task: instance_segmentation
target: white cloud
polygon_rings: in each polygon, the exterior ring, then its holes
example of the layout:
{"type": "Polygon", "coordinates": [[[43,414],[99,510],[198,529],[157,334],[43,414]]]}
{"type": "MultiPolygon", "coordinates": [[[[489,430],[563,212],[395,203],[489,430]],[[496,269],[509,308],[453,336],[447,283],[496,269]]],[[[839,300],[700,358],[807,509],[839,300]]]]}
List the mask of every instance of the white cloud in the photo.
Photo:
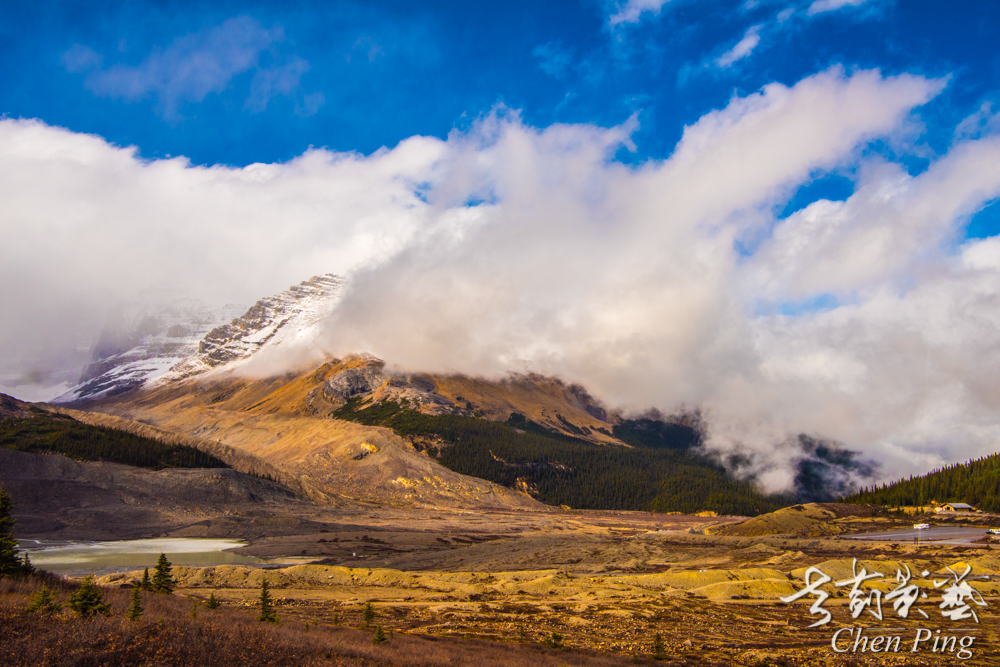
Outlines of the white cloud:
{"type": "Polygon", "coordinates": [[[918,177],[882,161],[861,162],[859,146],[904,129],[912,112],[942,89],[939,80],[832,69],[788,87],[774,84],[705,115],[686,129],[671,158],[630,168],[611,159],[635,126],[556,125],[537,130],[503,109],[443,141],[418,137],[370,156],[315,150],[285,164],[195,168],[182,159],[145,161],[102,140],[29,121],[0,120],[0,281],[14,288],[0,291],[0,347],[8,360],[40,348],[53,354],[90,339],[109,305],[142,289],[182,281],[209,300],[251,301],[319,272],[348,274],[351,287],[327,332],[331,353],[370,351],[403,368],[494,375],[524,368],[563,376],[626,408],[702,406],[708,413],[713,446],[753,449],[775,485],[788,481],[787,436],[798,433],[830,436],[885,462],[890,476],[994,451],[1000,438],[1000,355],[994,350],[1000,323],[1000,242],[993,238],[953,247],[962,223],[1000,191],[999,140],[988,132],[958,142],[918,177]],[[779,221],[772,214],[799,185],[840,166],[858,170],[858,188],[845,202],[820,202],[779,221]],[[782,304],[833,294],[829,308],[782,316],[782,304]],[[736,239],[756,238],[752,254],[737,253],[736,239]]]}
{"type": "MultiPolygon", "coordinates": [[[[279,96],[295,99],[300,89],[301,76],[310,70],[309,62],[294,55],[281,65],[268,68],[261,68],[257,70],[251,83],[250,92],[244,107],[256,113],[263,112],[270,101],[279,96]]],[[[312,105],[304,115],[313,115],[322,103],[322,94],[316,104],[312,105]]]]}
{"type": "Polygon", "coordinates": [[[780,24],[784,23],[794,15],[796,11],[794,7],[789,7],[779,12],[776,16],[776,21],[780,24]]]}
{"type": "MultiPolygon", "coordinates": [[[[208,94],[222,92],[234,77],[257,68],[261,53],[284,38],[281,27],[266,29],[257,19],[241,16],[230,19],[215,27],[176,38],[166,50],[155,50],[138,65],[115,64],[101,69],[103,58],[88,47],[76,45],[64,54],[63,61],[69,71],[87,73],[86,87],[96,94],[127,101],[134,101],[153,96],[161,113],[168,119],[177,119],[182,105],[187,102],[201,102],[208,94]]],[[[310,67],[302,58],[292,57],[281,66],[256,70],[246,108],[261,112],[270,100],[278,96],[294,97],[299,87],[299,79],[310,67]]]]}
{"type": "Polygon", "coordinates": [[[724,68],[730,67],[737,61],[749,55],[760,42],[760,31],[763,25],[755,25],[748,29],[741,40],[729,50],[713,61],[717,67],[724,68]]]}
{"type": "Polygon", "coordinates": [[[191,166],[185,159],[142,161],[132,148],[113,147],[100,139],[31,121],[0,119],[0,226],[0,283],[25,287],[1,291],[0,306],[10,309],[0,321],[0,345],[5,363],[23,356],[48,356],[91,345],[109,307],[146,289],[178,285],[212,303],[251,302],[316,274],[335,270],[347,273],[390,256],[411,242],[427,207],[415,193],[416,185],[432,176],[443,142],[416,137],[370,156],[314,150],[283,164],[254,164],[243,168],[191,166]],[[40,345],[48,353],[36,354],[40,345]]]}
{"type": "Polygon", "coordinates": [[[827,12],[834,11],[848,7],[856,7],[864,4],[870,0],[814,0],[807,10],[807,15],[814,15],[827,12]]]}
{"type": "Polygon", "coordinates": [[[956,139],[977,138],[985,134],[992,134],[1000,131],[1000,113],[993,112],[992,107],[992,103],[987,101],[982,103],[979,109],[961,122],[957,126],[954,134],[956,139]]]}
{"type": "Polygon", "coordinates": [[[554,42],[550,42],[536,47],[531,54],[539,60],[539,68],[546,74],[555,78],[560,78],[566,74],[572,64],[572,53],[559,44],[554,42]]]}
{"type": "Polygon", "coordinates": [[[638,23],[643,14],[648,12],[656,15],[669,0],[627,0],[623,5],[617,5],[617,11],[609,17],[609,25],[613,26],[625,23],[638,23]]]}

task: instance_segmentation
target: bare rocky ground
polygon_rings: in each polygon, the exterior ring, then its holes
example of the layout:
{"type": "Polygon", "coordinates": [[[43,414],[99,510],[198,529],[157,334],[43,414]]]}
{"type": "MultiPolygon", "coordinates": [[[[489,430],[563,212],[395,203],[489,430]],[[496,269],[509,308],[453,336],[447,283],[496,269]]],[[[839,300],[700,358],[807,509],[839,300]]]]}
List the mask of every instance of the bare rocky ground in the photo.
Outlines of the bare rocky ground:
{"type": "MultiPolygon", "coordinates": [[[[446,471],[389,431],[316,418],[302,409],[317,379],[305,376],[276,388],[263,383],[144,398],[119,410],[124,416],[72,413],[79,418],[177,438],[221,456],[233,469],[148,471],[122,466],[0,450],[0,480],[15,499],[18,537],[57,539],[128,539],[152,537],[228,537],[248,540],[244,553],[272,560],[269,567],[176,568],[181,585],[177,593],[205,600],[212,593],[230,607],[251,607],[266,576],[285,624],[360,625],[364,603],[371,601],[385,630],[426,636],[537,643],[560,635],[563,645],[649,660],[657,633],[664,639],[664,664],[767,665],[999,664],[1000,559],[994,545],[911,545],[843,540],[841,535],[909,527],[925,519],[857,506],[805,504],[753,519],[568,510],[547,507],[525,495],[446,471]],[[805,568],[816,565],[838,582],[851,576],[854,557],[864,569],[886,575],[872,586],[888,592],[897,569],[909,565],[915,585],[929,594],[914,605],[929,615],[900,619],[888,601],[881,621],[864,612],[852,619],[847,588],[825,584],[832,623],[810,630],[812,596],[787,605],[778,599],[802,588],[805,568]],[[979,620],[944,618],[939,607],[949,574],[946,565],[962,573],[968,563],[971,575],[988,577],[971,584],[985,606],[973,605],[979,620]],[[869,635],[899,635],[902,651],[885,654],[834,652],[830,642],[835,630],[863,625],[869,635]],[[931,642],[910,653],[915,633],[921,628],[935,636],[974,637],[971,658],[933,651],[931,642]]],[[[1000,525],[996,517],[933,517],[933,523],[1000,525]]],[[[104,576],[106,586],[130,585],[140,573],[104,576]]]]}
{"type": "MultiPolygon", "coordinates": [[[[991,544],[918,546],[837,539],[837,535],[909,527],[921,517],[897,517],[862,507],[809,504],[753,519],[571,510],[389,506],[347,507],[315,503],[281,485],[231,470],[169,470],[153,472],[109,464],[73,462],[61,457],[1,452],[0,477],[15,498],[19,537],[113,539],[167,536],[243,538],[250,543],[242,552],[273,560],[273,567],[176,568],[181,584],[178,594],[204,599],[211,593],[228,605],[251,608],[266,575],[285,623],[360,624],[364,603],[372,600],[382,626],[400,634],[535,643],[560,635],[563,645],[647,659],[657,632],[664,638],[666,664],[824,665],[829,664],[999,664],[1000,552],[991,544]],[[868,570],[887,575],[877,586],[888,592],[897,568],[908,564],[919,587],[930,595],[916,604],[930,616],[900,619],[887,601],[882,622],[864,612],[855,620],[848,611],[847,587],[826,586],[833,622],[811,630],[810,597],[789,605],[777,599],[802,588],[804,568],[816,564],[836,580],[850,578],[853,557],[868,570]],[[973,583],[986,606],[974,606],[980,621],[950,621],[940,613],[941,593],[932,583],[950,578],[945,566],[964,572],[963,562],[973,565],[972,575],[989,577],[973,583]],[[835,629],[864,624],[870,634],[899,634],[903,639],[899,654],[834,653],[829,643],[835,629]],[[954,653],[908,652],[918,628],[975,638],[972,658],[960,661],[954,653]]],[[[996,517],[937,518],[933,520],[992,525],[996,517]]],[[[139,573],[106,576],[102,582],[113,586],[131,583],[139,573]]]]}
{"type": "MultiPolygon", "coordinates": [[[[297,534],[255,536],[254,523],[237,517],[204,521],[173,531],[170,535],[243,536],[252,542],[240,551],[265,558],[312,557],[312,563],[272,569],[237,566],[177,569],[181,594],[204,600],[211,593],[228,605],[252,608],[264,576],[276,595],[283,623],[361,626],[364,604],[371,601],[384,628],[403,633],[514,642],[542,642],[558,633],[564,645],[649,659],[657,632],[665,643],[664,664],[837,665],[1000,664],[1000,551],[994,545],[916,545],[863,542],[789,534],[748,536],[707,534],[716,531],[735,532],[740,519],[606,512],[488,512],[386,510],[346,511],[311,518],[311,530],[297,534]],[[909,619],[899,619],[890,602],[884,602],[882,622],[865,612],[856,620],[850,615],[848,588],[826,585],[833,622],[820,628],[808,628],[818,617],[809,614],[812,596],[788,605],[778,599],[802,588],[804,569],[815,564],[837,581],[851,577],[854,557],[861,567],[887,575],[873,585],[885,593],[895,587],[895,569],[909,565],[917,585],[931,596],[918,600],[909,619]],[[941,615],[941,593],[932,582],[951,578],[946,565],[961,573],[971,564],[971,575],[988,577],[973,583],[986,606],[973,605],[979,620],[952,621],[941,615]],[[830,641],[837,628],[867,626],[867,635],[901,635],[901,652],[835,654],[830,641]],[[944,636],[973,636],[972,657],[961,661],[954,652],[934,653],[927,642],[915,653],[909,652],[919,627],[944,636]],[[926,620],[916,614],[918,608],[929,614],[926,620]]],[[[913,519],[844,515],[845,532],[855,532],[860,524],[911,526],[913,519]]],[[[129,585],[141,572],[105,576],[106,585],[129,585]]],[[[832,511],[821,506],[804,506],[806,512],[832,511]]]]}

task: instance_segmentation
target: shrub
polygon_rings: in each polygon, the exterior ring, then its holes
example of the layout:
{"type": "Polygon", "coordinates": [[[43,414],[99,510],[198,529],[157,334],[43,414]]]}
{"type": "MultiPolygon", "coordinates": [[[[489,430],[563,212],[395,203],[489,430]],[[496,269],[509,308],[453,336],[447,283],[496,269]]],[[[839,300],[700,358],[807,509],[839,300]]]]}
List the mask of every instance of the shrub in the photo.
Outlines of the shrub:
{"type": "Polygon", "coordinates": [[[27,608],[28,612],[49,613],[56,613],[62,608],[58,601],[55,591],[49,589],[43,585],[42,588],[33,595],[27,608]]]}

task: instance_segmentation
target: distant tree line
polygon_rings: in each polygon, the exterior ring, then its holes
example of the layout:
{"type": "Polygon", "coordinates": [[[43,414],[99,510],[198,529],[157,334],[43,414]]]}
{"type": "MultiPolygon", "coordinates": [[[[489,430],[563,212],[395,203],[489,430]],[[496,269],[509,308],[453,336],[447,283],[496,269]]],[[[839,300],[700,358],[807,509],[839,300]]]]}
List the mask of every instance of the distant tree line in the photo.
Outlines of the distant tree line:
{"type": "Polygon", "coordinates": [[[401,436],[439,443],[427,448],[428,453],[451,470],[514,488],[524,483],[542,503],[586,509],[696,512],[709,509],[721,514],[758,515],[796,503],[792,497],[761,494],[751,481],[734,480],[722,466],[700,453],[700,437],[694,429],[674,424],[629,422],[614,431],[633,448],[597,444],[548,429],[514,412],[505,424],[463,415],[426,415],[391,401],[364,408],[356,399],[333,414],[337,418],[365,424],[390,427],[401,436]]]}
{"type": "Polygon", "coordinates": [[[1000,512],[1000,454],[995,454],[965,463],[947,466],[921,476],[913,476],[887,484],[864,488],[858,492],[846,498],[844,502],[872,504],[893,507],[912,505],[926,505],[934,501],[941,503],[954,502],[964,502],[988,512],[1000,512]]]}
{"type": "Polygon", "coordinates": [[[61,454],[77,460],[110,462],[157,470],[168,468],[225,468],[230,467],[218,458],[189,446],[170,444],[117,429],[86,424],[66,416],[53,417],[37,415],[32,417],[0,420],[0,447],[24,452],[61,454]]]}

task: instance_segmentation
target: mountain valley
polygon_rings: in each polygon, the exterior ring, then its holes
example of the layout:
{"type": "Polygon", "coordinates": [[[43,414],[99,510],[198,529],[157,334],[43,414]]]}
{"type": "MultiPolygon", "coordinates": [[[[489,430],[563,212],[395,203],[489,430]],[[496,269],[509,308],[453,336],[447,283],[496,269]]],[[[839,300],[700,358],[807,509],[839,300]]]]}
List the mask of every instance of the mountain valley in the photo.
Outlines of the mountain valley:
{"type": "MultiPolygon", "coordinates": [[[[914,517],[870,505],[800,504],[794,494],[766,495],[704,448],[702,416],[698,413],[625,415],[604,404],[581,387],[538,374],[511,374],[501,379],[400,370],[367,353],[335,358],[315,350],[321,323],[337,304],[345,284],[336,276],[318,276],[239,313],[193,308],[164,317],[132,316],[123,336],[105,335],[80,383],[52,403],[28,403],[0,394],[0,415],[7,437],[0,449],[0,482],[13,497],[19,539],[94,540],[153,538],[235,538],[248,542],[238,552],[265,560],[261,566],[178,567],[179,592],[200,601],[211,594],[235,611],[251,607],[264,576],[274,587],[281,616],[287,624],[321,623],[321,632],[337,634],[341,623],[361,624],[365,603],[372,602],[385,628],[413,636],[538,644],[637,660],[653,655],[653,635],[662,634],[663,656],[675,664],[762,665],[793,657],[797,664],[825,664],[830,633],[810,628],[807,607],[778,601],[798,589],[804,568],[818,566],[849,573],[851,559],[884,569],[904,561],[935,572],[966,561],[989,578],[1000,576],[989,536],[975,543],[919,545],[841,539],[844,533],[908,529],[914,517]],[[286,352],[306,349],[311,355],[289,354],[301,363],[261,374],[286,352]]],[[[134,585],[141,571],[106,573],[99,582],[110,590],[134,585]]],[[[846,598],[830,587],[837,627],[852,623],[846,598]]],[[[999,638],[996,611],[982,610],[984,646],[999,638]]],[[[953,520],[969,526],[1000,525],[1000,517],[986,515],[953,520]]],[[[976,588],[994,606],[1000,590],[992,579],[976,588]]],[[[992,664],[996,650],[983,647],[968,664],[992,664]]]]}

